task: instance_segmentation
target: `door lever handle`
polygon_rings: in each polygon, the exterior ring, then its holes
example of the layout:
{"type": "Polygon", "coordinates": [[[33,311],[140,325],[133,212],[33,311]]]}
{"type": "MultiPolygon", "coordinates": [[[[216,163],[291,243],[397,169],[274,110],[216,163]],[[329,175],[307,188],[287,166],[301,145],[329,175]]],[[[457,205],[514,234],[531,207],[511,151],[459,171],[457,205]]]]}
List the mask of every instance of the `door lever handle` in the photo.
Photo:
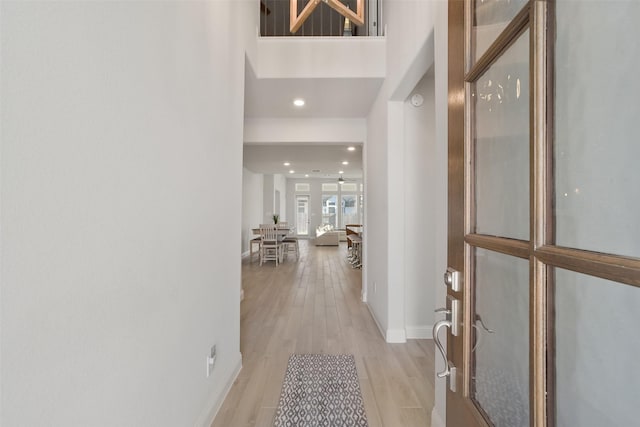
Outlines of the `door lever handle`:
{"type": "Polygon", "coordinates": [[[446,366],[445,370],[436,374],[438,378],[443,378],[450,375],[451,372],[446,352],[440,340],[438,335],[439,331],[442,327],[451,327],[453,323],[449,320],[441,320],[434,325],[432,334],[434,341],[444,360],[446,366]]]}
{"type": "Polygon", "coordinates": [[[435,309],[435,313],[442,313],[446,315],[446,320],[449,320],[452,324],[448,326],[451,328],[451,334],[454,336],[458,336],[460,329],[460,316],[461,314],[460,301],[452,296],[448,295],[447,298],[450,304],[447,304],[450,308],[443,307],[435,309]]]}

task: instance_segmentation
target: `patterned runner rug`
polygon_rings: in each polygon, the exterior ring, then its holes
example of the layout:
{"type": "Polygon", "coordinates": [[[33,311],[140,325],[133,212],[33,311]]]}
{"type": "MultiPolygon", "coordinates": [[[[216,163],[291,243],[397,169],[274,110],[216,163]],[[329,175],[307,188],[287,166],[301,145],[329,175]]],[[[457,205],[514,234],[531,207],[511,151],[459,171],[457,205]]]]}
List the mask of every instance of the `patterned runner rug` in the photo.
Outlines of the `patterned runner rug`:
{"type": "Polygon", "coordinates": [[[290,356],[277,411],[275,417],[274,427],[340,427],[355,426],[364,427],[368,426],[367,420],[357,374],[354,355],[303,354],[290,356]]]}

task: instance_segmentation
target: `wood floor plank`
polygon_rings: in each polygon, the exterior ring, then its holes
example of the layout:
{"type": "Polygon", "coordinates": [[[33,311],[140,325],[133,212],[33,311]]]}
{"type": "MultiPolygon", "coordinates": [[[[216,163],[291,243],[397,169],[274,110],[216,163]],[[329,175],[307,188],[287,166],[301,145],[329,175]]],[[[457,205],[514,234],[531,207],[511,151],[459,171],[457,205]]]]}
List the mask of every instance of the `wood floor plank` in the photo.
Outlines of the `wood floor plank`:
{"type": "Polygon", "coordinates": [[[289,356],[294,353],[354,354],[369,427],[429,426],[434,394],[433,390],[434,348],[431,340],[411,340],[404,344],[389,344],[385,342],[366,305],[360,300],[362,271],[352,268],[346,260],[346,247],[315,247],[302,240],[300,244],[300,260],[290,257],[277,267],[271,261],[262,266],[245,258],[242,263],[242,283],[244,294],[240,312],[241,331],[240,344],[243,357],[243,367],[217,415],[212,427],[272,427],[289,356]]]}

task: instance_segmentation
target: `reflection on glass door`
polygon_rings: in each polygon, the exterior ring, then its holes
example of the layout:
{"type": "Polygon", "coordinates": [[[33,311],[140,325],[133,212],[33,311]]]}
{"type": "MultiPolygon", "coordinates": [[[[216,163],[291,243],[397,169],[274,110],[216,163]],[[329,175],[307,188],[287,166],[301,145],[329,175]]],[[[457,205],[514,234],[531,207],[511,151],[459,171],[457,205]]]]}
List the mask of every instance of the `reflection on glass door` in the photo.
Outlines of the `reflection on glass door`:
{"type": "Polygon", "coordinates": [[[640,170],[637,165],[640,149],[637,139],[640,108],[637,98],[640,88],[638,80],[629,78],[629,71],[640,67],[640,50],[638,46],[640,2],[632,0],[610,2],[558,0],[555,4],[556,18],[555,56],[553,77],[555,89],[553,165],[554,236],[540,254],[550,266],[554,280],[552,291],[555,320],[553,341],[555,384],[555,426],[560,427],[637,426],[640,385],[640,371],[637,367],[640,339],[637,329],[640,319],[640,223],[638,219],[640,170]]]}
{"type": "Polygon", "coordinates": [[[297,195],[296,198],[296,226],[297,234],[301,236],[309,236],[309,196],[305,195],[297,195]]]}
{"type": "Polygon", "coordinates": [[[529,138],[529,31],[525,30],[471,85],[474,136],[470,148],[474,161],[475,179],[473,183],[475,207],[473,212],[476,234],[506,239],[502,254],[479,247],[474,247],[471,265],[471,284],[475,296],[472,305],[474,347],[471,352],[471,397],[486,419],[497,426],[526,427],[530,423],[529,366],[529,262],[518,257],[514,247],[507,246],[518,239],[524,242],[529,241],[529,187],[529,138]]]}

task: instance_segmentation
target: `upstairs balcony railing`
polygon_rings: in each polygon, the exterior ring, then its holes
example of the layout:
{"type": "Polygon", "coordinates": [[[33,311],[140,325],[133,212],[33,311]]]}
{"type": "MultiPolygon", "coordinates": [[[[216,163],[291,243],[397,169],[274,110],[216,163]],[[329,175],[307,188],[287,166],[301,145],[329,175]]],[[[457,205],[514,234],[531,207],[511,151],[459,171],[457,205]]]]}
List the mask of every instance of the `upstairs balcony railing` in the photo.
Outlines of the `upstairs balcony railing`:
{"type": "Polygon", "coordinates": [[[364,21],[363,25],[358,25],[350,19],[346,18],[334,8],[330,7],[327,0],[297,0],[297,15],[301,15],[309,3],[318,3],[310,14],[306,18],[300,27],[294,32],[290,31],[291,17],[291,7],[290,0],[260,0],[260,35],[264,37],[275,36],[302,36],[311,37],[338,36],[383,36],[380,21],[381,15],[380,0],[340,0],[338,5],[339,9],[343,7],[355,12],[358,6],[358,1],[362,2],[364,21]]]}

